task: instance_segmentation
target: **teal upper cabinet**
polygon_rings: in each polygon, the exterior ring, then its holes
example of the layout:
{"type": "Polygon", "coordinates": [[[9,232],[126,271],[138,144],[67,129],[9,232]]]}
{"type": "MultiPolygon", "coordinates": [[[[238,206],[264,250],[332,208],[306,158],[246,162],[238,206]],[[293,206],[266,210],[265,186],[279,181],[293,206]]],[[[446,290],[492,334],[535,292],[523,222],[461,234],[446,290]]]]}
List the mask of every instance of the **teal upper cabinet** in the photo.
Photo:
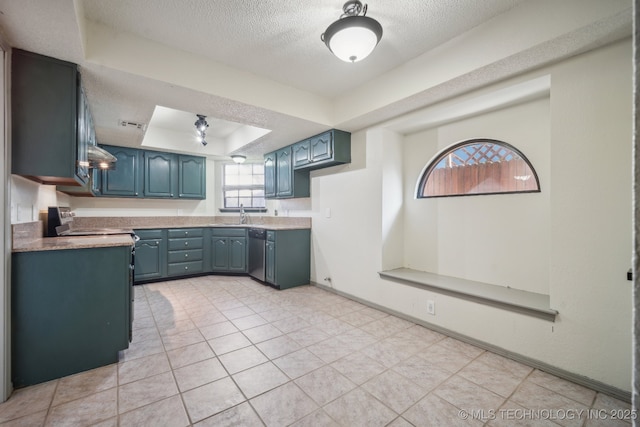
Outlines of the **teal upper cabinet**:
{"type": "Polygon", "coordinates": [[[177,196],[178,180],[177,155],[171,153],[148,151],[144,151],[144,197],[152,198],[156,197],[163,198],[173,198],[177,196]]]}
{"type": "Polygon", "coordinates": [[[179,188],[178,195],[179,198],[206,199],[206,169],[205,158],[193,156],[178,155],[178,184],[179,188]]]}
{"type": "Polygon", "coordinates": [[[338,130],[331,130],[297,143],[293,145],[294,159],[294,168],[315,169],[327,167],[351,162],[351,143],[350,133],[338,130]]]}
{"type": "Polygon", "coordinates": [[[294,171],[293,166],[292,151],[292,147],[290,146],[264,156],[265,162],[265,197],[270,198],[290,198],[309,197],[310,193],[309,188],[310,184],[308,171],[294,171]]]}
{"type": "Polygon", "coordinates": [[[111,146],[101,146],[117,158],[115,169],[102,171],[101,182],[101,195],[105,196],[120,197],[142,197],[143,156],[140,150],[130,148],[111,146]]]}
{"type": "Polygon", "coordinates": [[[265,198],[272,198],[276,197],[276,152],[265,154],[264,159],[265,188],[265,198]]]}
{"type": "Polygon", "coordinates": [[[280,150],[276,152],[276,197],[293,197],[293,174],[292,151],[290,146],[288,148],[280,150]]]}
{"type": "Polygon", "coordinates": [[[78,121],[84,119],[84,105],[78,105],[82,95],[80,87],[80,76],[76,64],[16,49],[12,50],[11,86],[12,154],[12,168],[11,172],[46,184],[79,185],[86,183],[88,179],[86,149],[78,145],[87,143],[86,138],[81,138],[78,132],[83,132],[86,123],[78,121]]]}
{"type": "Polygon", "coordinates": [[[202,199],[206,199],[206,161],[204,157],[192,156],[122,147],[110,146],[101,146],[117,158],[115,169],[103,171],[97,183],[100,189],[93,193],[102,196],[117,197],[128,197],[202,199]]]}

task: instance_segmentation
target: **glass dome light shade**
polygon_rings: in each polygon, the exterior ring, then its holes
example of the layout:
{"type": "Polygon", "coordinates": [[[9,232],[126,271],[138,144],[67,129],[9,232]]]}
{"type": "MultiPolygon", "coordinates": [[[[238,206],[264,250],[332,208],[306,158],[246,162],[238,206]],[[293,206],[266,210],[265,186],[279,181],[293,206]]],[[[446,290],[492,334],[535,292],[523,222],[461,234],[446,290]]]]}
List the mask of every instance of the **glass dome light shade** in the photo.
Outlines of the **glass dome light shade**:
{"type": "Polygon", "coordinates": [[[375,20],[365,16],[349,16],[338,20],[331,24],[322,36],[322,39],[330,50],[340,59],[346,62],[357,62],[365,58],[371,53],[382,37],[382,26],[375,20]]]}

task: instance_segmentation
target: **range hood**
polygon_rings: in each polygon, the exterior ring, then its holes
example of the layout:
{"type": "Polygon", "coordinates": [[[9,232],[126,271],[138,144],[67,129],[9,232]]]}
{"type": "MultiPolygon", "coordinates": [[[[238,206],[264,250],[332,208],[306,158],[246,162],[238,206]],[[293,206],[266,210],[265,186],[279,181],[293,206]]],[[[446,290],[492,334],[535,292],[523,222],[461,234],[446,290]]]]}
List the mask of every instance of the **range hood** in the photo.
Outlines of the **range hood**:
{"type": "Polygon", "coordinates": [[[89,168],[109,169],[114,167],[117,160],[117,158],[110,153],[105,150],[94,145],[88,145],[87,152],[87,156],[89,163],[89,168]]]}

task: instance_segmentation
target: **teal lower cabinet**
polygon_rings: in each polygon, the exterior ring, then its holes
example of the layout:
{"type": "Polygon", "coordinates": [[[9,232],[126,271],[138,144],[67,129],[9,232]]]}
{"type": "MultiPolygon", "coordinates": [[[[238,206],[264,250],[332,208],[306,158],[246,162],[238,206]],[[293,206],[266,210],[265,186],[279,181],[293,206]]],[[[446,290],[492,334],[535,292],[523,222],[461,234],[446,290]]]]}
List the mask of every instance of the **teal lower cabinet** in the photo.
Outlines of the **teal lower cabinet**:
{"type": "Polygon", "coordinates": [[[248,246],[247,231],[245,228],[213,228],[211,239],[211,271],[219,273],[247,273],[248,246]]]}
{"type": "Polygon", "coordinates": [[[35,384],[113,363],[118,362],[118,352],[128,348],[132,321],[132,307],[131,246],[108,247],[12,253],[11,318],[12,383],[15,388],[35,384]]]}
{"type": "Polygon", "coordinates": [[[204,230],[201,228],[184,228],[180,229],[168,229],[168,252],[167,275],[171,277],[176,276],[186,276],[205,272],[204,256],[205,246],[204,230]]]}
{"type": "Polygon", "coordinates": [[[167,243],[166,230],[160,229],[152,230],[134,230],[139,239],[135,246],[135,273],[134,278],[135,282],[160,279],[167,276],[167,243]]]}
{"type": "Polygon", "coordinates": [[[266,282],[271,284],[280,289],[286,289],[291,287],[310,284],[310,229],[297,229],[295,230],[268,230],[265,251],[265,270],[266,282]]]}

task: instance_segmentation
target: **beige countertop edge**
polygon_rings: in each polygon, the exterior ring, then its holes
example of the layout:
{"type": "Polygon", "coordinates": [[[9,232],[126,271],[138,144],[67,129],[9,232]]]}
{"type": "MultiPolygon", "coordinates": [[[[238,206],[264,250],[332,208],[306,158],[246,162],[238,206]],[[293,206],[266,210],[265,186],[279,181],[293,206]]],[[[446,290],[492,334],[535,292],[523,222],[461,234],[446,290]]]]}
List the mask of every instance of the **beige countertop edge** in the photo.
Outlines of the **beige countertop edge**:
{"type": "Polygon", "coordinates": [[[130,235],[110,235],[108,236],[85,236],[63,237],[54,237],[37,239],[21,242],[13,247],[12,253],[58,250],[81,249],[122,246],[131,246],[135,243],[130,235]]]}

